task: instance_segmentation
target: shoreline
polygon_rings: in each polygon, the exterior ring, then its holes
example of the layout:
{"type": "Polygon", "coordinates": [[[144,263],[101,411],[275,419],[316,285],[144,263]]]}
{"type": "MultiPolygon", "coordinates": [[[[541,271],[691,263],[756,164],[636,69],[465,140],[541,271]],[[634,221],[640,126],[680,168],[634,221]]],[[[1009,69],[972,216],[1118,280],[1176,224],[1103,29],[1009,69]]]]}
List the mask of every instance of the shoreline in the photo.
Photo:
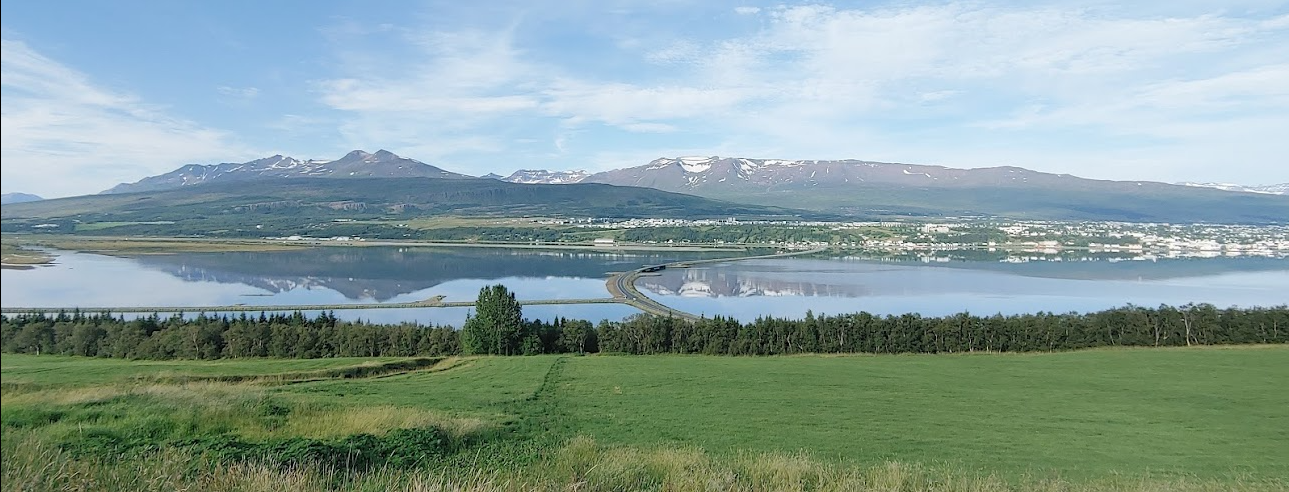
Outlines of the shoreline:
{"type": "Polygon", "coordinates": [[[755,246],[735,245],[658,245],[634,243],[620,243],[608,245],[559,243],[457,242],[444,241],[382,240],[340,241],[316,239],[287,240],[281,239],[234,239],[159,237],[69,236],[27,236],[5,235],[6,240],[24,246],[44,247],[72,251],[106,254],[117,253],[146,254],[168,254],[182,252],[264,251],[282,251],[300,248],[323,247],[451,247],[574,250],[582,250],[604,252],[627,251],[727,252],[744,252],[755,246]]]}

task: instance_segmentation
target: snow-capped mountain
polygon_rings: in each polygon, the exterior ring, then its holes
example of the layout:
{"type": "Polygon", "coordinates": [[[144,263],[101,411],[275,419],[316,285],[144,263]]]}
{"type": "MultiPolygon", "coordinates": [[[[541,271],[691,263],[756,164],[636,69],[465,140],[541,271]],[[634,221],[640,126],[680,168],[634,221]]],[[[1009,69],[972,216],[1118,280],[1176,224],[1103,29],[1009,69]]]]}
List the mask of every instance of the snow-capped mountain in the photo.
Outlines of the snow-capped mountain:
{"type": "Polygon", "coordinates": [[[583,170],[567,171],[525,170],[518,170],[509,176],[501,179],[509,182],[527,184],[569,184],[580,183],[588,178],[590,174],[583,170]]]}
{"type": "Polygon", "coordinates": [[[1079,180],[1073,176],[1042,173],[1016,167],[1000,167],[977,169],[959,169],[936,166],[884,163],[854,160],[799,160],[699,157],[660,158],[642,166],[599,173],[589,176],[585,182],[648,187],[671,191],[703,194],[702,190],[717,190],[776,191],[825,187],[873,185],[894,185],[939,188],[990,186],[1030,186],[1050,182],[1079,180]]]}
{"type": "Polygon", "coordinates": [[[404,158],[385,150],[369,153],[356,149],[338,160],[301,160],[286,156],[278,155],[242,163],[226,163],[210,165],[189,164],[169,173],[145,178],[135,183],[117,185],[103,193],[124,193],[163,190],[211,182],[225,182],[271,178],[309,177],[314,178],[385,177],[425,177],[455,179],[471,178],[462,174],[452,173],[416,160],[404,158]]]}
{"type": "Polygon", "coordinates": [[[1177,184],[1184,186],[1216,189],[1230,191],[1282,195],[1289,195],[1289,183],[1285,183],[1259,186],[1252,186],[1224,183],[1206,183],[1185,182],[1177,184]]]}
{"type": "Polygon", "coordinates": [[[1289,196],[1239,193],[1145,181],[1114,181],[1087,179],[1065,174],[1044,173],[1010,166],[971,169],[853,160],[797,160],[711,157],[659,158],[645,165],[593,174],[582,182],[653,188],[740,203],[777,206],[863,216],[993,216],[1062,219],[1179,222],[1284,222],[1289,215],[1289,196]]]}

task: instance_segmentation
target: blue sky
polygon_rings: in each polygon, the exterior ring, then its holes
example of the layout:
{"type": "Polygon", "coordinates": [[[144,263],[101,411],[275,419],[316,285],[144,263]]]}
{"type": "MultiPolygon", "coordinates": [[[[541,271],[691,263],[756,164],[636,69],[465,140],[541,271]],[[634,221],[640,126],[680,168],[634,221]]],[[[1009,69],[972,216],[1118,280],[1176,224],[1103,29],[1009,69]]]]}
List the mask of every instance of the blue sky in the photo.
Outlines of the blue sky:
{"type": "Polygon", "coordinates": [[[2,3],[3,139],[0,188],[51,196],[91,193],[190,163],[239,162],[279,153],[305,158],[336,158],[353,149],[388,150],[454,171],[477,175],[526,168],[602,170],[643,164],[660,156],[697,155],[815,159],[847,158],[966,167],[1006,165],[1105,179],[1276,183],[1289,179],[1289,2],[1260,0],[1144,2],[1099,1],[762,3],[697,0],[341,2],[155,1],[6,2],[2,3]]]}

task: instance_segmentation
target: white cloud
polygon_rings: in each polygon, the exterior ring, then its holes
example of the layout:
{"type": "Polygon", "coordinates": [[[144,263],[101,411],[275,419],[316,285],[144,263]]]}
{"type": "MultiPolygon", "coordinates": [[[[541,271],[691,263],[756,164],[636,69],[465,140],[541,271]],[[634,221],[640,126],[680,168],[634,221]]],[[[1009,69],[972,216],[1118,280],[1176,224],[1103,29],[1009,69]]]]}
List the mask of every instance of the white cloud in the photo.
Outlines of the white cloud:
{"type": "Polygon", "coordinates": [[[233,98],[248,100],[253,99],[259,95],[259,89],[255,87],[243,87],[217,86],[216,91],[221,95],[233,98]]]}
{"type": "Polygon", "coordinates": [[[1235,151],[1208,134],[1262,134],[1268,122],[1289,128],[1289,108],[1285,107],[1289,50],[1279,18],[1266,21],[1210,14],[1182,18],[1115,16],[1091,10],[1051,7],[1017,8],[955,3],[941,5],[845,10],[824,6],[781,7],[770,11],[771,24],[752,35],[714,41],[704,48],[713,55],[693,63],[689,81],[715,93],[734,91],[759,95],[738,100],[718,116],[725,124],[719,129],[752,148],[774,147],[796,157],[836,156],[866,158],[879,151],[900,161],[930,154],[919,140],[930,137],[961,147],[957,157],[937,160],[944,165],[1007,159],[1016,152],[999,153],[998,148],[1029,147],[1024,167],[1070,172],[1070,161],[1054,155],[1078,144],[1065,130],[1147,138],[1135,143],[1115,142],[1116,148],[1085,148],[1079,171],[1088,176],[1127,178],[1124,162],[1141,162],[1156,154],[1158,165],[1137,167],[1137,179],[1178,179],[1205,172],[1289,180],[1289,169],[1269,163],[1289,150],[1283,139],[1243,140],[1249,147],[1235,151]],[[989,149],[972,146],[965,136],[973,127],[1008,128],[1009,133],[975,131],[975,137],[996,141],[989,149]],[[1246,158],[1211,167],[1213,154],[1239,155],[1246,158]],[[912,133],[893,130],[920,119],[912,133]],[[740,54],[732,64],[721,59],[730,53],[740,54]],[[994,116],[1006,113],[1016,115],[1001,121],[994,116]]]}
{"type": "Polygon", "coordinates": [[[626,131],[640,133],[670,133],[678,131],[677,127],[673,125],[662,123],[628,123],[619,126],[626,131]]]}
{"type": "MultiPolygon", "coordinates": [[[[640,44],[619,44],[613,66],[600,71],[574,64],[543,46],[516,43],[514,26],[500,32],[437,32],[409,37],[420,53],[393,71],[357,65],[346,74],[317,84],[328,106],[358,115],[351,126],[369,125],[368,131],[349,133],[375,138],[461,137],[474,144],[457,147],[503,151],[516,135],[498,138],[504,121],[526,117],[563,130],[605,125],[636,134],[666,133],[679,139],[699,134],[710,142],[689,152],[810,158],[841,157],[911,161],[930,158],[943,165],[1010,164],[1104,178],[1142,169],[1137,179],[1233,180],[1270,174],[1289,182],[1289,171],[1257,160],[1289,152],[1283,139],[1240,140],[1249,147],[1235,151],[1207,135],[1263,134],[1265,125],[1284,122],[1289,50],[1286,15],[1262,18],[1230,16],[1197,4],[1181,6],[1176,15],[1137,11],[1090,0],[1082,4],[1060,3],[1020,6],[975,2],[846,9],[823,5],[737,8],[736,13],[761,17],[751,31],[661,31],[654,37],[624,34],[640,44]],[[1249,160],[1210,167],[1211,155],[1238,155],[1249,160]],[[383,133],[391,116],[403,125],[383,133]]],[[[614,155],[662,155],[657,140],[641,134],[639,140],[616,139],[613,144],[639,147],[614,151],[614,155]]],[[[596,151],[579,145],[586,160],[596,151]]],[[[1267,7],[1254,1],[1247,12],[1267,7]]]]}
{"type": "Polygon", "coordinates": [[[2,178],[5,191],[20,191],[55,197],[99,192],[117,182],[133,181],[145,176],[171,170],[186,162],[220,160],[247,155],[245,149],[231,143],[226,133],[165,114],[163,109],[149,105],[133,96],[99,87],[83,74],[42,55],[20,41],[3,39],[0,59],[4,97],[0,107],[2,178]]]}
{"type": "Polygon", "coordinates": [[[546,97],[542,109],[552,115],[569,118],[575,121],[596,121],[628,129],[643,128],[639,123],[644,122],[700,117],[729,110],[757,96],[756,91],[725,87],[708,88],[680,86],[643,86],[625,83],[596,83],[571,80],[562,80],[553,83],[544,93],[546,97]]]}

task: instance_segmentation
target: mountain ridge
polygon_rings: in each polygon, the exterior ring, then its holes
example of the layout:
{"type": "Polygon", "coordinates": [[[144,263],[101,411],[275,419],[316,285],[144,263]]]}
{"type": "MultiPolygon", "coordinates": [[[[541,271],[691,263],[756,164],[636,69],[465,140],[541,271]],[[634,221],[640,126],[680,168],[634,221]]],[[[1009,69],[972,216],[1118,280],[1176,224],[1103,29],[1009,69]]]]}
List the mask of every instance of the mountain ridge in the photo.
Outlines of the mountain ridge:
{"type": "Polygon", "coordinates": [[[532,185],[598,184],[644,188],[717,200],[730,204],[755,205],[849,217],[994,217],[1051,220],[1102,220],[1136,222],[1162,222],[1285,223],[1289,217],[1289,195],[1276,194],[1273,186],[1256,194],[1214,186],[1181,185],[1147,181],[1119,181],[1088,179],[1066,174],[1046,173],[1013,166],[964,169],[935,165],[891,163],[857,160],[794,160],[690,156],[658,158],[643,165],[600,172],[519,170],[504,178],[491,174],[481,179],[451,172],[383,150],[370,154],[358,149],[335,161],[301,160],[279,155],[239,164],[188,165],[171,172],[115,187],[106,193],[168,190],[227,182],[265,181],[274,179],[433,178],[461,180],[474,179],[532,185]]]}
{"type": "Polygon", "coordinates": [[[934,165],[891,163],[857,160],[797,160],[685,156],[658,158],[644,165],[594,173],[579,182],[645,187],[739,203],[772,205],[848,215],[901,215],[919,217],[952,216],[982,216],[1063,220],[1104,220],[1138,222],[1237,222],[1284,223],[1289,215],[1289,196],[1266,193],[1248,193],[1145,181],[1122,181],[1087,179],[1067,174],[1046,173],[1013,166],[1001,166],[965,169],[934,165]]]}
{"type": "Polygon", "coordinates": [[[280,154],[243,163],[225,163],[208,165],[188,164],[168,173],[144,178],[134,183],[121,183],[101,193],[108,194],[156,191],[208,183],[241,181],[268,178],[369,178],[373,177],[410,178],[414,177],[456,179],[473,178],[466,175],[449,172],[417,160],[401,157],[382,148],[373,154],[357,149],[336,160],[302,160],[280,154]]]}
{"type": "Polygon", "coordinates": [[[12,204],[32,202],[44,200],[44,198],[38,195],[16,192],[11,193],[5,193],[0,196],[0,204],[12,204]]]}

